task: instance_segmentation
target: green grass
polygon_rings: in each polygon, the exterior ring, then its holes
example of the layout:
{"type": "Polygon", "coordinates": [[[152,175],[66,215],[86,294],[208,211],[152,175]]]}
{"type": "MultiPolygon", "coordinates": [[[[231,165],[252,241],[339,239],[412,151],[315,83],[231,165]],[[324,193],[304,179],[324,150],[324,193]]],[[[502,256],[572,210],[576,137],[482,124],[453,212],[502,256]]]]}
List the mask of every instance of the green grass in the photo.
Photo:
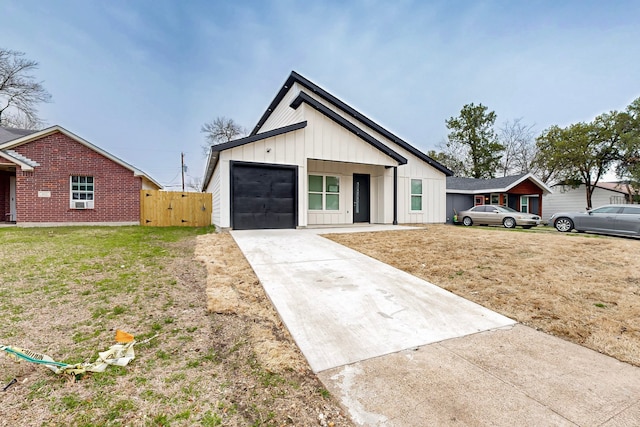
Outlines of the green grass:
{"type": "Polygon", "coordinates": [[[208,314],[206,306],[206,270],[194,257],[194,237],[214,229],[123,227],[63,227],[59,228],[0,228],[0,307],[4,320],[0,325],[0,344],[27,346],[33,351],[46,354],[61,362],[72,363],[92,362],[113,344],[116,329],[133,333],[138,342],[158,335],[149,342],[135,345],[135,360],[125,367],[109,366],[101,373],[87,373],[77,377],[57,375],[44,367],[32,367],[0,357],[0,371],[6,383],[15,377],[19,381],[4,398],[2,412],[12,419],[22,417],[24,425],[120,426],[125,425],[162,426],[281,425],[291,419],[277,412],[276,407],[291,407],[290,401],[301,387],[309,387],[310,394],[329,400],[329,393],[318,385],[308,385],[308,377],[292,371],[275,373],[261,365],[247,336],[244,324],[254,320],[208,314]]]}
{"type": "MultiPolygon", "coordinates": [[[[82,375],[79,381],[56,375],[44,367],[35,367],[29,374],[33,380],[24,384],[24,400],[27,404],[47,408],[52,417],[47,425],[129,425],[128,419],[137,419],[144,424],[156,426],[183,425],[218,425],[221,420],[215,413],[196,410],[185,404],[186,398],[176,399],[153,387],[155,377],[146,374],[150,366],[182,366],[180,349],[165,346],[161,339],[177,342],[198,330],[195,326],[181,324],[166,311],[175,303],[164,289],[176,286],[178,282],[165,267],[175,256],[182,256],[173,245],[183,239],[210,232],[213,228],[89,227],[59,227],[53,228],[0,228],[0,309],[4,315],[4,321],[0,323],[1,344],[15,345],[25,341],[33,342],[32,350],[48,354],[56,360],[71,363],[95,361],[98,351],[103,351],[113,344],[115,329],[127,324],[139,341],[159,333],[163,336],[136,347],[136,360],[127,367],[110,366],[103,372],[82,375]],[[145,421],[140,420],[138,401],[162,409],[146,415],[145,421]],[[129,384],[124,390],[139,397],[134,400],[122,395],[122,382],[129,384]],[[49,313],[47,318],[40,317],[42,312],[49,313]]],[[[179,396],[198,396],[206,381],[191,382],[185,372],[176,370],[162,384],[178,383],[179,396]]],[[[24,376],[26,362],[14,363],[3,358],[1,367],[7,378],[24,376]]],[[[192,363],[194,369],[207,362],[212,353],[204,351],[192,363]]]]}

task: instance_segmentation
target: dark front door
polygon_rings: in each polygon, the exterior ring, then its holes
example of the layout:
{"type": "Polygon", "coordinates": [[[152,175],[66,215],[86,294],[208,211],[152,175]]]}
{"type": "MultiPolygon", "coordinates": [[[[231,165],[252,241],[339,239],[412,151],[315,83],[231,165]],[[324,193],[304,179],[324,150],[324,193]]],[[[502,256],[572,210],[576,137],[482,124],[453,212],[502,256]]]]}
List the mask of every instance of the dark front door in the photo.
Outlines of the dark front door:
{"type": "Polygon", "coordinates": [[[253,164],[243,164],[233,163],[231,170],[232,228],[237,230],[248,229],[268,229],[295,228],[297,219],[296,212],[296,178],[297,172],[296,167],[275,165],[253,164]]]}
{"type": "Polygon", "coordinates": [[[353,198],[354,202],[353,219],[354,223],[370,222],[370,175],[366,174],[353,174],[353,198]]]}

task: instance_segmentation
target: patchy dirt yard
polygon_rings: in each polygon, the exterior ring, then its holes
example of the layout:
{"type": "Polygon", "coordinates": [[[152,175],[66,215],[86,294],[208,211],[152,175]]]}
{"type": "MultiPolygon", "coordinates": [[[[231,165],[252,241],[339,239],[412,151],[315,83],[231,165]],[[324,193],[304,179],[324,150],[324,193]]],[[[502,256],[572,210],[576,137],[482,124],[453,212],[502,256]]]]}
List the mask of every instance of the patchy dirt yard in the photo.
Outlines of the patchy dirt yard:
{"type": "Polygon", "coordinates": [[[471,228],[441,225],[431,225],[422,230],[330,235],[326,237],[357,250],[525,324],[640,367],[640,240],[596,236],[573,233],[565,234],[543,228],[523,231],[484,227],[471,228]]]}
{"type": "Polygon", "coordinates": [[[0,388],[17,379],[16,383],[0,394],[0,426],[219,426],[348,426],[352,424],[312,372],[284,328],[253,273],[229,234],[207,234],[211,229],[157,229],[142,227],[68,227],[47,229],[0,229],[0,313],[0,344],[17,346],[49,355],[59,362],[76,363],[94,361],[98,353],[112,346],[116,328],[134,334],[139,342],[158,333],[158,337],[136,347],[136,358],[127,367],[108,367],[106,372],[87,374],[77,378],[56,375],[45,367],[11,360],[0,353],[0,388]]]}

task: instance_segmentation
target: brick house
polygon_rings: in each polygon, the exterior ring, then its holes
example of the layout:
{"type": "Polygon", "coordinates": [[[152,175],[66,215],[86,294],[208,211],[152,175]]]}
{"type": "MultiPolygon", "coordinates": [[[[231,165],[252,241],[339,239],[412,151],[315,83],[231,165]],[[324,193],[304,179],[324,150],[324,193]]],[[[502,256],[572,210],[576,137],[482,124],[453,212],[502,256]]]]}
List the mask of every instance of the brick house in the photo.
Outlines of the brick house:
{"type": "Polygon", "coordinates": [[[143,172],[59,126],[54,126],[40,131],[24,130],[0,127],[0,197],[1,221],[14,223],[25,226],[66,225],[138,225],[140,220],[140,189],[161,189],[159,184],[143,172]]]}

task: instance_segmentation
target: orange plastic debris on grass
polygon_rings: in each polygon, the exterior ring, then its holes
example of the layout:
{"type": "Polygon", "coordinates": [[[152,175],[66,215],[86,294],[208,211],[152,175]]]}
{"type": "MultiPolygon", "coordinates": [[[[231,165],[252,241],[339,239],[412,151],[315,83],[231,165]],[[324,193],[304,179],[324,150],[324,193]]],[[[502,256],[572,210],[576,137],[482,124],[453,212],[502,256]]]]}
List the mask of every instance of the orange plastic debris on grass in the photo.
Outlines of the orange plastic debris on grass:
{"type": "Polygon", "coordinates": [[[128,333],[121,330],[116,330],[116,342],[121,343],[128,343],[133,341],[134,339],[134,335],[128,333]]]}

